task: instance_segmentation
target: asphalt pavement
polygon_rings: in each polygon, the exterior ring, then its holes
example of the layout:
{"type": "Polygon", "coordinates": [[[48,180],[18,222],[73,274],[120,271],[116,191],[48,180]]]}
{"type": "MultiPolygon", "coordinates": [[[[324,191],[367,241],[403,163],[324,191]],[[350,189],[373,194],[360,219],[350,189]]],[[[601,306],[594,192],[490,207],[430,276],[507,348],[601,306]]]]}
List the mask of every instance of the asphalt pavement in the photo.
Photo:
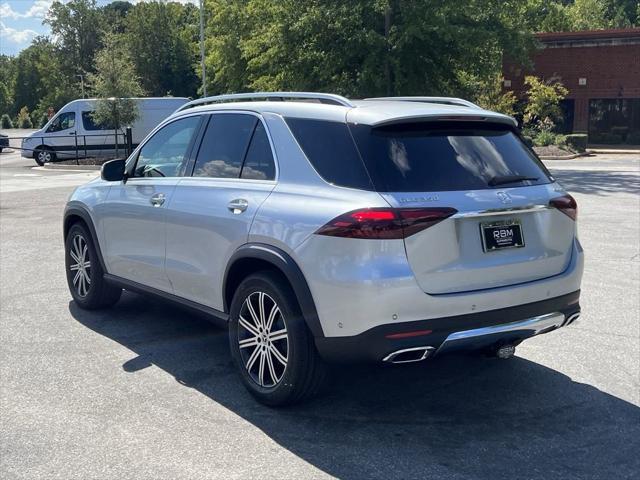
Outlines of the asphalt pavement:
{"type": "Polygon", "coordinates": [[[13,153],[1,153],[0,166],[0,477],[4,479],[300,479],[317,478],[572,479],[637,478],[640,464],[640,155],[601,156],[565,161],[546,162],[556,177],[574,194],[579,204],[579,232],[587,256],[582,295],[583,316],[579,324],[525,342],[511,361],[459,357],[442,358],[407,367],[360,366],[335,368],[329,391],[313,402],[278,411],[256,404],[244,390],[232,366],[224,332],[197,315],[128,292],[113,310],[97,312],[80,311],[71,301],[64,278],[61,221],[64,204],[74,186],[96,176],[97,172],[64,172],[33,168],[36,164],[13,153]]]}

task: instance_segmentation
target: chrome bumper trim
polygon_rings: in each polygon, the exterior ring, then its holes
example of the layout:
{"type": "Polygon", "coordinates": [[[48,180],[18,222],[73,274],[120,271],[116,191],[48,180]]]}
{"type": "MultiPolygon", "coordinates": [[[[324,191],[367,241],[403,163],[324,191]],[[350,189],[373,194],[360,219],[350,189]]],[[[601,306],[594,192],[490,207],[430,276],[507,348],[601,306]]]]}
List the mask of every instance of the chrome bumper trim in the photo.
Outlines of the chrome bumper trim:
{"type": "Polygon", "coordinates": [[[480,343],[484,340],[492,341],[488,338],[498,334],[513,334],[520,339],[524,339],[559,328],[565,324],[565,315],[559,312],[555,312],[519,321],[474,329],[451,333],[440,346],[436,352],[436,354],[454,347],[461,346],[467,344],[480,343]]]}

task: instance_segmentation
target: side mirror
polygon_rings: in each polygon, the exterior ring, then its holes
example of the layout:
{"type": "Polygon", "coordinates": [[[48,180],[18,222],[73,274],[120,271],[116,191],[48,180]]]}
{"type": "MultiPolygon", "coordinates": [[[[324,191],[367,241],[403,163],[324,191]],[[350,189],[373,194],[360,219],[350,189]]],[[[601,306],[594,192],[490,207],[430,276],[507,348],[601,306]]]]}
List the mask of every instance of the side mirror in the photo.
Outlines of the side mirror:
{"type": "Polygon", "coordinates": [[[102,165],[101,172],[101,178],[106,181],[121,181],[125,179],[125,166],[126,162],[125,159],[117,159],[106,162],[102,165]]]}

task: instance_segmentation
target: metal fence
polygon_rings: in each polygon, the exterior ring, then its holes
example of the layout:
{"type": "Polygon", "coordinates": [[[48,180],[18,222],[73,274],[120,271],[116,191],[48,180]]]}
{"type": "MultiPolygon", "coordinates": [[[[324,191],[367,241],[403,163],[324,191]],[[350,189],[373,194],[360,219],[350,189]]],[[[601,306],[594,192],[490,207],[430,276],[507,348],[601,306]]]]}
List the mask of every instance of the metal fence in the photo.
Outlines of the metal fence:
{"type": "Polygon", "coordinates": [[[115,158],[120,158],[129,156],[135,146],[132,141],[131,129],[128,128],[124,131],[96,134],[79,134],[74,132],[63,135],[37,135],[0,137],[8,139],[8,145],[0,145],[0,147],[21,151],[23,156],[34,158],[41,152],[49,152],[52,162],[75,160],[76,164],[80,164],[81,159],[93,159],[96,164],[115,158]]]}

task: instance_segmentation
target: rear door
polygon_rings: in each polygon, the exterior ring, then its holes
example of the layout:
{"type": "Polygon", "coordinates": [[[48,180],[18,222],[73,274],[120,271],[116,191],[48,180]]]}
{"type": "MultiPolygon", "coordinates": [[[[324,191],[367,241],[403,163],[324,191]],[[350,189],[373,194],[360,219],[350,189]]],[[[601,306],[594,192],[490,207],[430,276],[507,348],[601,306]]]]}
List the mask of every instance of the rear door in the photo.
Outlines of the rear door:
{"type": "Polygon", "coordinates": [[[231,113],[222,112],[211,115],[198,150],[192,176],[181,179],[170,201],[167,216],[166,271],[175,293],[181,297],[221,310],[223,306],[221,285],[228,259],[238,247],[247,242],[250,227],[257,210],[275,187],[276,169],[273,153],[264,123],[257,115],[246,113],[231,113]]]}
{"type": "Polygon", "coordinates": [[[562,273],[569,265],[575,232],[575,220],[550,204],[551,200],[564,194],[540,162],[509,128],[458,122],[445,124],[413,123],[374,128],[363,126],[351,126],[356,142],[377,189],[392,207],[417,209],[418,213],[440,208],[452,208],[456,211],[449,217],[406,237],[405,242],[408,259],[418,282],[426,293],[435,294],[457,293],[516,284],[541,279],[562,273]]]}
{"type": "Polygon", "coordinates": [[[120,277],[167,292],[173,291],[164,269],[166,241],[166,211],[180,177],[184,174],[202,117],[197,115],[177,119],[161,127],[139,150],[130,178],[125,182],[114,182],[106,201],[101,206],[101,214],[105,247],[103,251],[109,272],[120,277]]]}

